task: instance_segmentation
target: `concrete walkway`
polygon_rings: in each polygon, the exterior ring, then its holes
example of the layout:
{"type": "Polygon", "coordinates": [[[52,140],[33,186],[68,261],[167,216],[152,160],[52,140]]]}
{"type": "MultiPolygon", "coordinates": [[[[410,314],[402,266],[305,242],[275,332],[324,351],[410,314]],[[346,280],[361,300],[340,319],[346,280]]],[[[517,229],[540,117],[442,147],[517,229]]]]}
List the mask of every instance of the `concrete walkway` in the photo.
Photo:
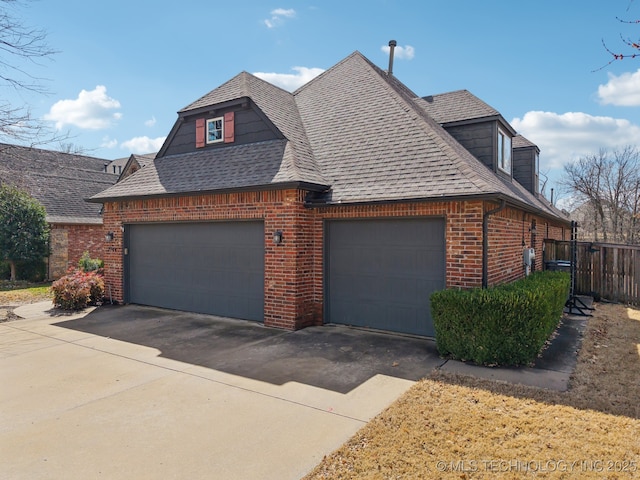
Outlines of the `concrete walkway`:
{"type": "Polygon", "coordinates": [[[136,306],[108,307],[58,317],[48,301],[16,308],[21,320],[0,323],[0,478],[23,479],[76,479],[97,478],[120,479],[211,479],[299,479],[415,383],[434,369],[560,390],[567,389],[586,320],[582,317],[567,317],[553,342],[533,368],[484,368],[439,358],[433,341],[380,334],[342,327],[314,327],[297,332],[268,329],[254,323],[136,306]]]}

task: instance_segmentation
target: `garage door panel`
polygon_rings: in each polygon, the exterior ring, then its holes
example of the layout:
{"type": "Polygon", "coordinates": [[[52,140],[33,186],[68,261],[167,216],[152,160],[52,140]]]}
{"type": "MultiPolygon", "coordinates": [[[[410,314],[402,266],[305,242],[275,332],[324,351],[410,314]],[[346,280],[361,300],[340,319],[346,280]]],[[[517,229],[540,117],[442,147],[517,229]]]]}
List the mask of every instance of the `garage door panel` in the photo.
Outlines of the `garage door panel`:
{"type": "Polygon", "coordinates": [[[222,222],[212,223],[129,225],[129,302],[188,311],[262,321],[264,300],[264,228],[262,222],[222,222]]]}
{"type": "Polygon", "coordinates": [[[378,219],[351,221],[327,221],[326,296],[328,321],[333,322],[424,335],[434,335],[428,295],[445,287],[445,261],[444,218],[423,219],[378,219]]]}

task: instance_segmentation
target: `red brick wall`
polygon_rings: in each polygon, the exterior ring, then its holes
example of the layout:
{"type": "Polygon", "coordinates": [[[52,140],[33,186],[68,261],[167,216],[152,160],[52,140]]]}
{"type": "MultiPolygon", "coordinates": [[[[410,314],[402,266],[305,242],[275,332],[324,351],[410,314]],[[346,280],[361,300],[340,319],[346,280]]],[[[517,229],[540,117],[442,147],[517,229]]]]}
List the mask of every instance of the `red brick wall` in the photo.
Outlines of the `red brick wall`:
{"type": "MultiPolygon", "coordinates": [[[[395,217],[395,218],[419,216],[426,217],[432,216],[445,218],[447,288],[458,287],[467,288],[481,285],[482,263],[482,201],[468,201],[466,202],[438,202],[396,203],[377,205],[343,206],[325,207],[317,209],[317,215],[322,219],[395,217]]],[[[322,250],[323,246],[322,229],[316,235],[316,264],[315,268],[320,277],[317,287],[322,291],[322,250]]]]}
{"type": "Polygon", "coordinates": [[[313,212],[303,207],[304,192],[295,190],[252,192],[143,200],[106,204],[103,217],[105,229],[115,233],[115,240],[106,246],[105,259],[105,279],[114,300],[123,301],[122,231],[121,226],[129,223],[258,219],[264,220],[265,234],[265,324],[290,329],[301,328],[318,322],[316,313],[320,307],[314,304],[314,232],[311,227],[313,212]],[[275,230],[283,230],[283,242],[279,245],[273,244],[272,237],[275,230]]]}
{"type": "MultiPolygon", "coordinates": [[[[488,285],[494,285],[509,282],[522,278],[525,274],[523,248],[534,248],[536,253],[535,262],[533,270],[543,270],[543,242],[545,238],[561,239],[568,226],[544,218],[533,214],[512,208],[508,208],[489,217],[488,230],[488,285]],[[531,230],[535,221],[535,234],[531,230]]],[[[487,201],[485,209],[489,211],[498,205],[487,201]]]]}
{"type": "Polygon", "coordinates": [[[104,230],[102,224],[81,225],[79,224],[50,224],[52,241],[51,244],[50,267],[49,275],[51,279],[56,279],[64,275],[69,268],[74,268],[78,266],[78,262],[85,251],[89,252],[91,258],[99,258],[103,259],[104,247],[104,230]],[[62,241],[53,241],[58,238],[62,241]]]}
{"type": "MultiPolygon", "coordinates": [[[[432,216],[445,218],[446,250],[446,287],[451,288],[481,287],[482,278],[482,220],[484,211],[495,208],[496,203],[477,201],[395,203],[390,204],[305,208],[303,203],[305,192],[294,190],[253,192],[141,200],[105,204],[103,232],[112,231],[116,234],[114,241],[106,245],[104,253],[106,282],[115,300],[123,301],[122,233],[121,226],[132,223],[252,219],[262,219],[265,226],[265,293],[264,320],[267,325],[293,329],[323,323],[324,282],[324,221],[329,219],[432,216]],[[275,230],[283,230],[283,242],[279,245],[273,244],[272,237],[275,230]]],[[[489,260],[488,269],[490,285],[514,280],[524,275],[522,248],[523,229],[527,246],[531,239],[529,229],[532,219],[536,217],[538,233],[535,240],[537,252],[536,268],[542,268],[541,244],[548,230],[554,239],[563,232],[561,226],[548,224],[547,220],[508,208],[489,218],[489,260]]]]}

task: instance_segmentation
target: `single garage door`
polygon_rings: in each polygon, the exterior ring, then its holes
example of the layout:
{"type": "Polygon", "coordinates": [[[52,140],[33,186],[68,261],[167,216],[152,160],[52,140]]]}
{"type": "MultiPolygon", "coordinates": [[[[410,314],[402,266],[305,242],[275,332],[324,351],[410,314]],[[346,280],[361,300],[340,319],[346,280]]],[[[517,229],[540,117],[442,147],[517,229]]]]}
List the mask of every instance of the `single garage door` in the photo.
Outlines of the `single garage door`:
{"type": "Polygon", "coordinates": [[[128,253],[127,257],[128,301],[132,303],[259,321],[263,321],[264,287],[264,228],[262,222],[216,222],[208,223],[152,224],[127,226],[128,253]]]}
{"type": "Polygon", "coordinates": [[[435,336],[430,310],[429,296],[432,292],[445,288],[445,245],[444,219],[402,219],[330,221],[325,225],[328,242],[326,263],[328,322],[428,336],[435,336]]]}

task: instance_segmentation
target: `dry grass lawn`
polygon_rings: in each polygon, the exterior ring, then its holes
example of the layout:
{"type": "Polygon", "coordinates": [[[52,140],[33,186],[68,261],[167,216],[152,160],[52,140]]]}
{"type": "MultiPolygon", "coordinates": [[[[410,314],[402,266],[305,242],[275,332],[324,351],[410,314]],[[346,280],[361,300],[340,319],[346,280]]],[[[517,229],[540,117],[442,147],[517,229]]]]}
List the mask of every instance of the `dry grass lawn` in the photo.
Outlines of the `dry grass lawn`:
{"type": "Polygon", "coordinates": [[[597,304],[594,315],[589,321],[576,367],[567,392],[557,392],[436,372],[412,387],[405,395],[374,419],[338,450],[324,459],[305,479],[411,479],[550,478],[640,478],[640,309],[610,304],[597,304]]]}
{"type": "Polygon", "coordinates": [[[13,312],[15,306],[47,300],[52,301],[51,283],[33,284],[26,282],[18,282],[0,281],[0,322],[10,321],[18,318],[13,312]]]}
{"type": "Polygon", "coordinates": [[[37,302],[47,300],[52,300],[53,296],[51,292],[51,283],[34,284],[26,282],[19,282],[0,281],[0,306],[9,305],[16,305],[37,302]]]}

